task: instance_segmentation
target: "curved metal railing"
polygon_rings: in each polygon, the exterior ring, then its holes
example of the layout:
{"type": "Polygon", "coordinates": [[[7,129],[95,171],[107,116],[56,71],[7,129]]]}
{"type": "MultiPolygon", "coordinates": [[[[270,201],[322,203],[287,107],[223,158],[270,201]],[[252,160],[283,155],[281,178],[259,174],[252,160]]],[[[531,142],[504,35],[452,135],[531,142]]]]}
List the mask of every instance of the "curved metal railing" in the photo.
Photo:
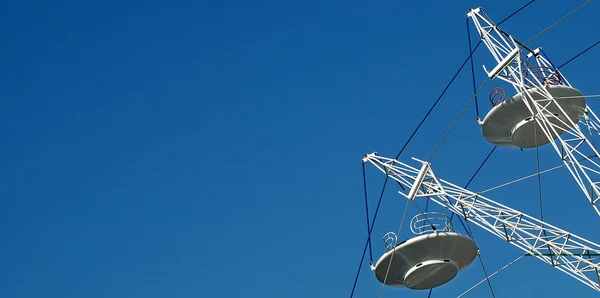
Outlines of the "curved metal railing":
{"type": "Polygon", "coordinates": [[[413,217],[410,224],[411,230],[414,234],[420,235],[436,231],[441,232],[448,232],[453,231],[453,226],[450,218],[446,215],[442,213],[438,212],[424,212],[413,217]]]}
{"type": "Polygon", "coordinates": [[[563,83],[559,72],[553,68],[542,66],[532,66],[534,67],[526,68],[523,72],[523,77],[524,83],[526,88],[532,88],[537,87],[537,80],[544,86],[555,85],[563,85],[563,83]]]}
{"type": "Polygon", "coordinates": [[[493,107],[494,107],[500,104],[505,100],[506,94],[505,90],[501,87],[496,87],[490,92],[489,99],[493,107]]]}
{"type": "Polygon", "coordinates": [[[386,253],[389,251],[393,250],[397,242],[397,237],[394,232],[389,232],[384,235],[383,239],[386,251],[386,253]]]}

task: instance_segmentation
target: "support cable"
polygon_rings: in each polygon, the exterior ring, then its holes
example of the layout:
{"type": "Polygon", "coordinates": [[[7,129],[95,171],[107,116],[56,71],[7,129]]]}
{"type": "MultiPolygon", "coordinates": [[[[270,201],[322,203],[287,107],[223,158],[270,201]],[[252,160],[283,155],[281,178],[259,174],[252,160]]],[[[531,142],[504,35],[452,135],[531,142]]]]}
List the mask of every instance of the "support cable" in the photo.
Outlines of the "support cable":
{"type": "MultiPolygon", "coordinates": [[[[489,278],[493,277],[494,276],[505,269],[512,265],[524,257],[526,255],[522,255],[517,258],[490,275],[489,278]]],[[[486,281],[484,279],[458,296],[456,297],[458,298],[462,297],[486,281]]]]}
{"type": "MultiPolygon", "coordinates": [[[[478,192],[478,194],[483,194],[512,184],[523,181],[530,178],[536,177],[539,173],[535,173],[504,183],[482,191],[478,192]]],[[[556,170],[562,168],[566,166],[565,164],[563,164],[556,166],[539,172],[542,174],[556,170]]],[[[592,155],[582,158],[578,159],[579,162],[596,157],[596,155],[592,155]]]]}
{"type": "MultiPolygon", "coordinates": [[[[477,88],[475,75],[474,64],[474,60],[472,56],[471,55],[470,62],[471,70],[473,86],[473,91],[475,95],[477,92],[477,88]]],[[[466,22],[467,31],[468,39],[469,51],[471,54],[472,50],[471,37],[469,24],[469,20],[467,17],[466,22]]],[[[475,107],[477,120],[479,120],[480,119],[479,110],[478,100],[476,94],[475,96],[475,107]]]]}
{"type": "Polygon", "coordinates": [[[496,25],[496,29],[507,37],[512,39],[520,46],[524,48],[528,51],[532,53],[536,52],[535,51],[527,46],[527,44],[534,40],[546,32],[560,23],[565,20],[573,14],[591,2],[591,0],[589,0],[583,4],[566,15],[551,25],[546,28],[536,35],[527,41],[528,42],[523,43],[515,39],[509,34],[500,28],[499,27],[500,23],[496,25]]]}
{"type": "Polygon", "coordinates": [[[600,98],[600,94],[598,95],[590,95],[574,96],[559,97],[555,97],[555,99],[563,99],[580,98],[600,98]]]}
{"type": "Polygon", "coordinates": [[[447,138],[461,119],[478,94],[480,93],[483,88],[489,80],[489,78],[488,77],[480,87],[475,94],[471,99],[465,108],[458,117],[439,143],[427,160],[427,162],[429,162],[437,152],[447,138]]]}
{"type": "Polygon", "coordinates": [[[527,7],[535,2],[537,0],[533,0],[531,1],[517,10],[507,17],[501,21],[497,24],[498,26],[505,22],[514,16],[527,7]]]}
{"type": "MultiPolygon", "coordinates": [[[[547,55],[543,49],[540,49],[540,53],[545,57],[546,57],[546,58],[552,67],[552,68],[556,68],[555,64],[552,61],[549,56],[550,55],[547,55]]],[[[561,76],[560,79],[563,79],[561,76]]]]}
{"type": "Polygon", "coordinates": [[[597,46],[599,43],[600,45],[600,41],[597,42],[583,51],[578,54],[561,65],[556,69],[560,69],[568,64],[578,58],[585,53],[590,50],[597,46]]]}
{"type": "MultiPolygon", "coordinates": [[[[495,151],[497,148],[497,146],[494,146],[492,149],[481,164],[463,188],[467,189],[474,179],[478,174],[483,167],[484,166],[495,151]]],[[[450,220],[452,220],[454,215],[454,211],[451,215],[450,220]]],[[[462,224],[462,221],[459,216],[458,218],[461,222],[462,224]]]]}
{"type": "MultiPolygon", "coordinates": [[[[403,227],[403,225],[408,208],[409,204],[409,201],[413,201],[411,200],[407,200],[404,210],[396,236],[396,240],[394,244],[394,249],[396,245],[400,236],[401,231],[403,227]]],[[[381,298],[385,289],[385,284],[387,280],[393,259],[395,255],[395,253],[394,252],[391,256],[390,261],[387,267],[386,276],[385,274],[384,280],[382,284],[382,288],[381,289],[379,298],[381,298]]]]}
{"type": "Polygon", "coordinates": [[[591,2],[593,0],[588,0],[583,4],[572,11],[568,14],[563,17],[551,25],[546,28],[536,35],[524,43],[523,45],[526,45],[540,36],[563,21],[582,8],[591,2]]]}
{"type": "MultiPolygon", "coordinates": [[[[537,183],[539,203],[540,215],[540,220],[542,223],[541,227],[543,232],[544,237],[547,237],[546,229],[544,228],[543,219],[542,191],[540,163],[539,152],[539,148],[537,140],[537,129],[539,124],[541,128],[541,122],[535,114],[534,117],[535,121],[534,128],[534,139],[536,158],[537,183]]],[[[552,253],[549,243],[547,246],[549,253],[552,253]]],[[[554,259],[551,255],[550,257],[551,262],[554,266],[554,259]]]]}
{"type": "Polygon", "coordinates": [[[480,41],[471,52],[467,58],[462,64],[458,70],[447,85],[434,103],[421,121],[417,127],[413,132],[407,141],[396,156],[395,159],[397,160],[412,140],[421,127],[434,109],[458,76],[474,53],[482,43],[482,41],[480,41]]]}
{"type": "Polygon", "coordinates": [[[379,211],[383,196],[388,180],[389,182],[389,177],[387,174],[383,185],[382,190],[380,194],[378,202],[370,227],[369,232],[367,236],[367,240],[364,247],[360,263],[356,274],[355,279],[351,293],[350,298],[352,298],[353,297],[360,274],[364,260],[368,246],[370,242],[372,232],[374,227],[375,221],[379,211]]]}
{"type": "Polygon", "coordinates": [[[489,159],[498,147],[496,146],[494,146],[490,152],[486,157],[475,173],[473,175],[464,187],[465,189],[469,187],[469,186],[485,164],[489,159]]]}
{"type": "MultiPolygon", "coordinates": [[[[493,298],[495,298],[495,294],[494,293],[493,288],[489,279],[490,278],[485,267],[481,254],[478,247],[478,251],[477,256],[480,262],[481,266],[486,278],[485,279],[487,282],[491,294],[493,298]]],[[[468,221],[468,219],[467,215],[464,210],[464,207],[461,203],[461,206],[465,220],[466,225],[468,229],[470,236],[477,247],[477,245],[475,239],[468,221]]]]}
{"type": "MultiPolygon", "coordinates": [[[[367,231],[369,235],[370,229],[370,221],[369,217],[368,198],[367,187],[366,172],[365,165],[366,164],[362,163],[363,181],[364,190],[365,204],[366,213],[367,231]]],[[[371,265],[373,262],[373,258],[371,240],[369,236],[367,240],[367,241],[369,249],[370,261],[371,265]]]]}
{"type": "Polygon", "coordinates": [[[537,126],[540,125],[541,127],[540,120],[535,116],[534,115],[535,121],[536,119],[534,126],[534,144],[536,145],[535,150],[536,163],[537,179],[538,197],[539,199],[540,217],[540,221],[544,222],[543,221],[543,216],[542,199],[541,180],[539,152],[539,147],[537,143],[537,126]]]}

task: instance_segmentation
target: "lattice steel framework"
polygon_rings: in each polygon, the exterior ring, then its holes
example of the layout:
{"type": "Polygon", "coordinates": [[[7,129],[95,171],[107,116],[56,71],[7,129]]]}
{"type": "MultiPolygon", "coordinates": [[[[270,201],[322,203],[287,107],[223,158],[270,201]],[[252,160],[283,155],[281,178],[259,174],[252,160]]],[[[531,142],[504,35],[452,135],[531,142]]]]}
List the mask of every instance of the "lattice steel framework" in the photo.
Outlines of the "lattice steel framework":
{"type": "Polygon", "coordinates": [[[369,162],[392,179],[410,190],[407,194],[399,192],[411,201],[417,198],[429,198],[433,202],[449,210],[489,232],[596,290],[600,292],[600,245],[544,222],[473,192],[446,181],[435,176],[428,162],[417,160],[421,165],[420,169],[411,166],[394,159],[379,156],[375,153],[365,155],[362,163],[369,162]]]}
{"type": "Polygon", "coordinates": [[[557,99],[550,92],[548,87],[554,85],[572,87],[563,74],[545,58],[540,48],[532,49],[520,42],[497,26],[480,8],[470,10],[467,16],[472,19],[482,41],[487,47],[498,64],[489,72],[484,65],[484,70],[490,79],[499,79],[512,85],[516,92],[523,95],[524,102],[537,124],[551,144],[595,210],[600,216],[600,165],[597,160],[600,155],[597,149],[585,134],[580,126],[587,127],[590,134],[594,131],[599,134],[600,120],[587,105],[583,122],[574,123],[569,117],[560,117],[549,111],[558,109],[563,115],[567,115],[562,107],[557,103],[557,99]],[[559,133],[567,130],[561,137],[559,133]]]}

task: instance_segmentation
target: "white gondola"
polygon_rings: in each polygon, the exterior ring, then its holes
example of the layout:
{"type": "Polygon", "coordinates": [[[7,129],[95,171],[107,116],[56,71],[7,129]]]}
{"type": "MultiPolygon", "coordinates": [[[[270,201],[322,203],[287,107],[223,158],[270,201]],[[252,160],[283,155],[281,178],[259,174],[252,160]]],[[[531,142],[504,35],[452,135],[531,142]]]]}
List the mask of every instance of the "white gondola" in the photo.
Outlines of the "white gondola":
{"type": "Polygon", "coordinates": [[[446,215],[435,212],[417,214],[411,221],[411,229],[417,236],[394,246],[397,237],[391,232],[385,235],[384,240],[386,251],[373,268],[376,278],[381,282],[389,286],[404,287],[417,290],[434,288],[442,285],[450,281],[463,269],[472,263],[477,254],[477,247],[472,239],[453,231],[451,221],[446,215]]]}
{"type": "Polygon", "coordinates": [[[533,148],[537,146],[543,146],[573,128],[579,119],[583,117],[586,109],[586,101],[582,94],[574,88],[562,85],[551,85],[544,88],[533,88],[519,93],[513,97],[498,104],[487,114],[482,124],[482,133],[486,140],[495,145],[506,147],[533,148]],[[549,124],[555,128],[556,132],[545,129],[537,124],[524,100],[532,99],[538,101],[546,99],[548,94],[556,100],[550,103],[544,112],[549,124]],[[544,130],[548,132],[552,140],[547,137],[544,130]],[[526,91],[527,96],[523,96],[526,91]]]}

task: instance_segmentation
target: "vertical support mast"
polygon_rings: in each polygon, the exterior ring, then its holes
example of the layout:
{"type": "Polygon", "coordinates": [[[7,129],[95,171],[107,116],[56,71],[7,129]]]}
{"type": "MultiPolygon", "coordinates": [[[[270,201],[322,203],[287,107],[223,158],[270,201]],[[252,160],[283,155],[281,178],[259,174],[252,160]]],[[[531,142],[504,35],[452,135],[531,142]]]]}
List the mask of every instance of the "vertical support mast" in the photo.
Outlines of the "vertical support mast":
{"type": "MultiPolygon", "coordinates": [[[[571,86],[562,73],[552,65],[542,53],[541,48],[533,49],[520,42],[497,26],[481,8],[469,10],[467,17],[471,18],[482,41],[491,53],[497,63],[489,72],[484,65],[484,70],[490,79],[499,79],[512,85],[529,112],[529,118],[535,122],[530,128],[533,132],[532,139],[539,132],[546,138],[553,147],[599,216],[600,214],[600,164],[592,159],[600,156],[598,150],[590,142],[578,124],[580,119],[573,118],[564,109],[565,98],[560,97],[564,90],[577,94],[576,98],[582,101],[584,96],[571,86]]],[[[585,106],[585,114],[596,118],[590,108],[583,101],[582,110],[585,106]]],[[[534,147],[544,145],[536,139],[534,147]]],[[[518,123],[514,128],[522,124],[522,129],[526,124],[518,123]]],[[[531,120],[524,119],[524,123],[531,120]]],[[[584,116],[582,112],[579,118],[584,116]]]]}

